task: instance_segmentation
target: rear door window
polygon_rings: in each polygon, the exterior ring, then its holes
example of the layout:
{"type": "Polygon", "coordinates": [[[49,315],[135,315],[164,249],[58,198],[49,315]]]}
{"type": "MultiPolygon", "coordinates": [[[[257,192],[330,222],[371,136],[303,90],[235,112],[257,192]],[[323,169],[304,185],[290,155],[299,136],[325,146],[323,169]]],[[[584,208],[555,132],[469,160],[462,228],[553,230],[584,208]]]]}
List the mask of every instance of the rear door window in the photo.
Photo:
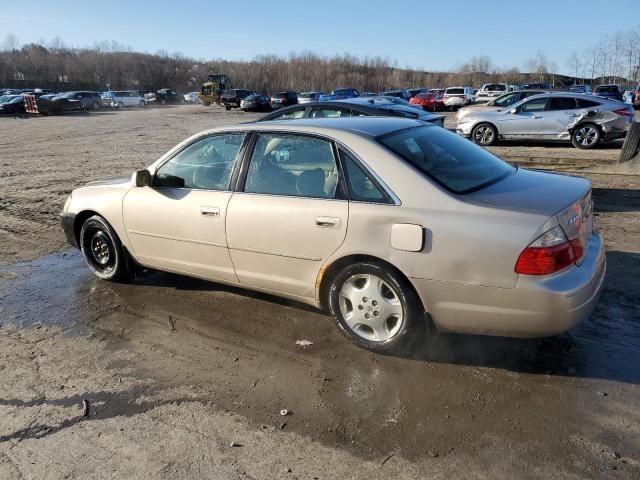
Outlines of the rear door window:
{"type": "Polygon", "coordinates": [[[549,105],[549,110],[551,111],[568,110],[572,110],[576,109],[576,99],[569,97],[555,97],[551,99],[549,105]]]}
{"type": "Polygon", "coordinates": [[[357,201],[379,203],[390,203],[391,201],[388,196],[382,190],[375,181],[353,157],[340,148],[340,156],[345,170],[345,174],[349,191],[350,200],[357,201]]]}
{"type": "Polygon", "coordinates": [[[259,134],[250,161],[245,183],[244,192],[253,193],[318,198],[335,198],[338,181],[338,170],[331,143],[326,140],[302,135],[290,134],[259,134]]]}

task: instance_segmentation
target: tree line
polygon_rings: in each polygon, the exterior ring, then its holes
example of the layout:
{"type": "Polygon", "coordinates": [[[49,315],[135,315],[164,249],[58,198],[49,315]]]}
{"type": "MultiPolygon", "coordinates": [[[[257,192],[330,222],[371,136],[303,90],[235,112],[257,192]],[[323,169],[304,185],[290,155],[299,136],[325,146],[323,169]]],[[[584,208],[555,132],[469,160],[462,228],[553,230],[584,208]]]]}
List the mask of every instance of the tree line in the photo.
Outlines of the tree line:
{"type": "Polygon", "coordinates": [[[343,86],[355,87],[361,91],[377,92],[390,89],[420,86],[435,88],[458,85],[480,86],[484,83],[501,82],[514,84],[545,82],[561,87],[577,83],[597,84],[610,82],[637,83],[640,75],[640,31],[635,29],[605,38],[583,52],[574,52],[567,60],[568,75],[557,75],[558,66],[541,51],[524,61],[522,71],[516,66],[500,68],[487,56],[477,56],[447,72],[433,72],[399,67],[397,62],[385,57],[358,57],[347,54],[328,57],[311,52],[293,53],[287,56],[262,55],[248,61],[230,61],[222,59],[200,60],[162,50],[153,54],[138,52],[116,42],[101,42],[85,48],[72,48],[59,39],[22,44],[16,36],[9,33],[0,46],[0,86],[18,88],[89,89],[93,90],[120,89],[154,90],[167,87],[183,92],[197,90],[211,72],[228,74],[233,87],[250,89],[266,93],[290,89],[301,91],[319,90],[326,91],[343,86]]]}

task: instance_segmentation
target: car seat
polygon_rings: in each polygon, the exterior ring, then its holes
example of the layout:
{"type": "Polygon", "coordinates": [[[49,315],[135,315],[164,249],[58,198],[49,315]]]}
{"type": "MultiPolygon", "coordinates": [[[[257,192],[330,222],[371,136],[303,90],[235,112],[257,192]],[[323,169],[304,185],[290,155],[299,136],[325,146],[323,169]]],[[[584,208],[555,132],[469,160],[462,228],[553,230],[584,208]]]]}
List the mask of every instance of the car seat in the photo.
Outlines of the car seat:
{"type": "Polygon", "coordinates": [[[303,171],[297,178],[296,189],[301,196],[326,198],[328,196],[325,192],[325,176],[324,171],[320,168],[315,168],[315,169],[303,171]]]}

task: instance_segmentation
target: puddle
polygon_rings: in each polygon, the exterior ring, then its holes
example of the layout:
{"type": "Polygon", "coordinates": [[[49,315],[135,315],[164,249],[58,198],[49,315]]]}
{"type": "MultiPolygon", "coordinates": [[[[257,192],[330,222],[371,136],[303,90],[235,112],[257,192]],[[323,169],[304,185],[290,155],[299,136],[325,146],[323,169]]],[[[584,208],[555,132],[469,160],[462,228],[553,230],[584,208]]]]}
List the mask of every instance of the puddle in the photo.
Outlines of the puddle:
{"type": "MultiPolygon", "coordinates": [[[[161,318],[166,323],[167,312],[192,323],[189,328],[206,339],[225,337],[221,331],[230,330],[238,338],[262,338],[263,342],[285,347],[294,340],[282,336],[282,330],[290,323],[292,330],[303,323],[306,333],[319,340],[333,326],[317,313],[300,306],[282,306],[273,298],[247,309],[247,302],[257,294],[182,277],[155,272],[141,275],[133,285],[116,285],[98,280],[89,272],[79,252],[73,251],[48,255],[31,262],[18,263],[0,267],[0,324],[12,324],[24,328],[42,325],[59,326],[65,331],[89,327],[106,312],[121,312],[124,307],[143,317],[161,318]],[[238,309],[251,316],[248,323],[239,324],[234,318],[238,309]],[[159,295],[162,291],[171,292],[171,296],[159,295]]],[[[442,335],[409,356],[412,360],[477,367],[491,367],[514,372],[597,378],[640,384],[640,370],[637,363],[640,356],[640,313],[633,296],[621,299],[619,292],[606,287],[599,305],[591,318],[563,335],[546,339],[527,341],[499,338],[450,335],[442,335]]],[[[384,370],[375,375],[371,365],[367,365],[366,379],[352,382],[346,397],[366,397],[369,382],[379,375],[375,382],[384,382],[384,370]]],[[[349,348],[346,344],[331,345],[323,353],[318,342],[313,355],[319,356],[349,348]]]]}

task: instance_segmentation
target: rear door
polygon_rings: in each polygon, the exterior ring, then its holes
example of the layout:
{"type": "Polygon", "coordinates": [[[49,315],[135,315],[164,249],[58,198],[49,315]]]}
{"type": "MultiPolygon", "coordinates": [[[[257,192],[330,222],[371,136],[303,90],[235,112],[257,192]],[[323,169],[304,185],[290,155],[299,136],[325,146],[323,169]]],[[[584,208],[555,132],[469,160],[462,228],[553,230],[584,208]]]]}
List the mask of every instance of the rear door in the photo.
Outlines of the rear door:
{"type": "Polygon", "coordinates": [[[227,240],[237,277],[241,283],[259,288],[307,298],[315,298],[316,279],[321,266],[343,243],[346,233],[348,217],[348,204],[339,180],[340,172],[331,141],[319,137],[300,134],[260,132],[256,134],[253,150],[240,181],[240,187],[230,200],[227,215],[227,240]]]}

